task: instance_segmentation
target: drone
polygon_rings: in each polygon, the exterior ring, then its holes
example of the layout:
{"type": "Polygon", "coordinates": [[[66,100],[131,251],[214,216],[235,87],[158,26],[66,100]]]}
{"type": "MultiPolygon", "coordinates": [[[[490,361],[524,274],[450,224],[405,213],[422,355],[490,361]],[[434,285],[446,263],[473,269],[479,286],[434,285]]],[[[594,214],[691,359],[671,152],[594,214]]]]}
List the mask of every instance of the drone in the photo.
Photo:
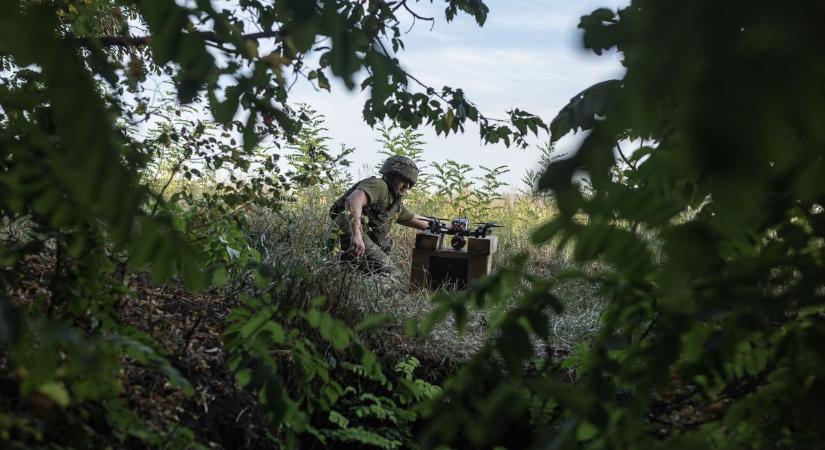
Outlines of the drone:
{"type": "Polygon", "coordinates": [[[475,222],[476,229],[470,229],[470,221],[466,218],[455,218],[451,220],[449,225],[446,224],[446,219],[434,218],[428,218],[428,226],[427,231],[437,234],[443,234],[452,235],[450,243],[453,249],[460,250],[466,246],[466,237],[484,238],[492,233],[492,228],[503,227],[495,222],[475,222]]]}

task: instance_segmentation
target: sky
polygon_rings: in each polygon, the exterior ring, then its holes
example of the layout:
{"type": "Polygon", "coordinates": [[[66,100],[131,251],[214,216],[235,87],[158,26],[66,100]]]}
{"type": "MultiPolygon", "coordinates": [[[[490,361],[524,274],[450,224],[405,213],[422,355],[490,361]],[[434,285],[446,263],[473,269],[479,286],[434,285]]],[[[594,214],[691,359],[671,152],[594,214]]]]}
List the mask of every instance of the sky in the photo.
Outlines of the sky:
{"type": "MultiPolygon", "coordinates": [[[[580,17],[602,7],[616,9],[627,5],[630,0],[484,0],[490,11],[484,27],[479,27],[473,18],[462,14],[449,24],[443,16],[444,2],[408,2],[419,15],[436,18],[434,23],[418,21],[403,38],[406,48],[396,55],[405,69],[424,83],[439,90],[444,85],[463,89],[468,97],[486,117],[507,118],[506,110],[518,108],[540,116],[547,123],[578,93],[597,82],[622,77],[624,70],[620,63],[621,55],[610,51],[599,56],[582,48],[582,32],[577,27],[580,17]]],[[[354,177],[367,176],[381,157],[376,139],[380,134],[364,123],[361,113],[367,94],[358,90],[348,91],[342,83],[332,82],[332,93],[315,91],[308,83],[297,83],[290,93],[291,103],[306,102],[325,116],[331,149],[336,150],[343,144],[356,149],[351,156],[354,177]]],[[[481,143],[476,125],[470,124],[462,135],[437,136],[431,128],[422,128],[425,142],[423,156],[428,162],[443,162],[450,159],[476,167],[480,164],[489,167],[507,165],[511,170],[501,178],[513,188],[523,187],[521,180],[528,169],[536,169],[540,154],[537,145],[548,140],[546,132],[530,140],[533,144],[528,149],[508,148],[502,144],[486,145],[481,143]]],[[[581,137],[567,136],[556,144],[557,152],[564,153],[575,149],[581,137]]],[[[398,10],[403,19],[402,32],[408,30],[410,17],[398,10]]]]}

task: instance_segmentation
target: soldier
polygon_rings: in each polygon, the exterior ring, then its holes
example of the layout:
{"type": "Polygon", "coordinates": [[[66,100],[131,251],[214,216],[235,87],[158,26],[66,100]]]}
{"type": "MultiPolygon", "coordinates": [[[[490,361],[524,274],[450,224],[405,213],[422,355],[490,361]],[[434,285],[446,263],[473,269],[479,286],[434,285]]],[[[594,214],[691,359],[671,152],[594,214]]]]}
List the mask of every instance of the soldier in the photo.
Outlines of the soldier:
{"type": "Polygon", "coordinates": [[[414,161],[409,157],[394,155],[386,159],[379,171],[382,177],[371,177],[358,182],[339,198],[330,209],[330,214],[340,231],[339,237],[342,250],[342,260],[353,261],[360,267],[370,272],[386,273],[400,277],[402,273],[393,263],[388,254],[392,246],[389,236],[390,227],[394,222],[421,230],[427,229],[428,225],[426,218],[412,214],[403,205],[403,198],[407,192],[417,181],[419,171],[414,161]]]}

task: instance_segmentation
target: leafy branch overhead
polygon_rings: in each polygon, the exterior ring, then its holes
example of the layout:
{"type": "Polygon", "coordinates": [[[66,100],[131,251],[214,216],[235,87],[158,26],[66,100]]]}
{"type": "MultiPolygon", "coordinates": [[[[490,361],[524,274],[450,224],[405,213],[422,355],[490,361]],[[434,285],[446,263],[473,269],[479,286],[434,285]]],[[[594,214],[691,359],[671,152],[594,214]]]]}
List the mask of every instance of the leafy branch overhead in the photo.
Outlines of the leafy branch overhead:
{"type": "Polygon", "coordinates": [[[605,117],[610,99],[621,86],[621,80],[608,80],[596,84],[586,89],[574,97],[570,101],[556,116],[550,123],[550,132],[553,143],[570,132],[590,130],[595,126],[599,119],[605,117]]]}
{"type": "MultiPolygon", "coordinates": [[[[406,90],[409,77],[390,53],[403,50],[398,13],[415,15],[413,6],[401,1],[240,2],[228,11],[210,2],[135,1],[115,2],[109,0],[38,2],[0,2],[0,136],[0,218],[31,223],[32,239],[23,246],[0,246],[0,345],[11,370],[19,372],[23,399],[42,393],[60,407],[79,407],[85,401],[111,401],[122,355],[156,367],[187,395],[191,391],[148,339],[122,323],[115,307],[132,293],[125,280],[128,271],[147,271],[156,283],[177,277],[193,290],[227,282],[227,270],[245,264],[263,266],[234,223],[234,212],[261,198],[278,199],[287,179],[278,175],[275,152],[282,144],[296,152],[305,172],[291,181],[309,184],[327,168],[314,165],[314,156],[329,155],[333,165],[343,161],[350,148],[331,156],[308,127],[300,135],[301,112],[287,107],[290,88],[300,78],[329,91],[332,77],[339,78],[352,90],[361,75],[372,96],[367,121],[393,116],[406,126],[428,124],[445,133],[460,131],[467,120],[489,122],[458,90],[421,87],[421,93],[406,90]],[[33,306],[15,304],[8,295],[27,258],[52,250],[56,259],[51,292],[33,306]],[[208,190],[174,189],[175,183],[212,177],[216,182],[208,190]],[[206,105],[217,124],[195,118],[189,106],[206,105]],[[84,369],[103,387],[86,395],[81,375],[84,369]],[[421,104],[403,103],[414,96],[421,104]],[[86,332],[94,338],[80,340],[86,332]]],[[[453,0],[445,3],[445,16],[450,20],[460,13],[471,14],[482,25],[488,10],[481,1],[453,0]]],[[[488,128],[508,137],[517,134],[491,124],[488,128]]]]}
{"type": "MultiPolygon", "coordinates": [[[[598,337],[562,367],[576,367],[577,385],[559,383],[551,369],[546,380],[518,382],[500,380],[483,391],[489,396],[528,391],[538,405],[551,405],[555,419],[540,442],[563,448],[811,448],[819,446],[824,432],[816,416],[825,368],[819,349],[823,332],[822,260],[825,256],[823,134],[817,121],[825,109],[821,70],[822,5],[769,4],[635,0],[617,11],[599,9],[581,19],[584,46],[598,54],[613,48],[621,53],[626,72],[621,80],[608,80],[584,90],[557,114],[550,127],[553,141],[573,131],[588,131],[579,147],[568,159],[551,159],[538,184],[555,199],[560,215],[534,232],[534,243],[572,249],[576,262],[606,264],[598,278],[609,298],[598,337]],[[691,399],[689,409],[706,408],[714,412],[684,428],[673,418],[688,411],[666,404],[674,398],[691,399]],[[671,417],[657,417],[662,407],[671,417]],[[586,173],[587,189],[579,180],[586,173]],[[631,170],[616,170],[623,163],[631,170]]],[[[493,430],[503,418],[529,412],[526,404],[506,401],[483,410],[475,400],[478,386],[458,381],[476,380],[496,370],[496,361],[514,359],[516,367],[527,362],[530,339],[542,339],[549,315],[532,309],[522,330],[504,330],[454,382],[441,406],[452,409],[437,415],[429,433],[439,442],[459,425],[468,430],[493,430]],[[458,416],[474,419],[449,422],[458,416]]],[[[492,435],[478,447],[520,437],[492,435]]],[[[519,308],[502,320],[517,319],[526,312],[519,308]]],[[[527,305],[540,291],[521,297],[527,305]]],[[[490,285],[467,297],[480,297],[490,285]]]]}
{"type": "MultiPolygon", "coordinates": [[[[177,277],[191,289],[228,283],[232,271],[246,288],[227,317],[223,301],[214,316],[229,327],[214,352],[226,352],[227,374],[259,408],[261,433],[285,446],[339,444],[387,447],[560,448],[822,448],[821,394],[825,392],[824,362],[825,160],[822,4],[809,2],[635,0],[619,10],[599,9],[581,18],[584,46],[598,54],[615,49],[622,55],[625,74],[581,91],[548,126],[532,114],[514,108],[503,121],[483,115],[460,88],[432,88],[401,68],[402,21],[431,21],[406,0],[245,0],[224,11],[222,2],[59,0],[52,2],[0,0],[0,223],[27,222],[26,242],[0,246],[0,443],[22,436],[19,447],[104,448],[96,437],[107,431],[120,446],[199,448],[190,428],[149,432],[124,403],[120,377],[125,363],[138,364],[163,375],[165,395],[200,396],[179,366],[201,321],[194,319],[169,357],[151,338],[118,314],[137,297],[129,276],[146,273],[144,285],[177,277]],[[347,303],[311,278],[306,264],[286,267],[274,252],[268,256],[245,236],[236,211],[253,211],[256,199],[280,200],[288,181],[305,186],[346,181],[338,170],[351,150],[329,151],[320,116],[288,107],[291,86],[300,81],[330,91],[332,78],[370,93],[362,111],[367,124],[395,123],[408,131],[383,130],[385,152],[418,156],[423,143],[411,127],[426,126],[448,135],[477,122],[483,141],[523,146],[525,136],[549,129],[552,138],[543,149],[543,174],[530,173],[525,181],[548,194],[536,205],[553,205],[557,214],[532,233],[533,243],[568,252],[574,265],[552,277],[538,270],[526,254],[518,255],[459,295],[438,295],[429,316],[407,322],[408,332],[427,331],[451,314],[458,331],[468,329],[471,309],[491,307],[484,346],[438,387],[416,376],[418,362],[406,357],[384,370],[364,337],[385,319],[369,316],[354,330],[333,312],[347,303]],[[597,283],[607,300],[597,335],[560,361],[549,338],[564,305],[554,292],[569,279],[597,283]],[[562,135],[586,131],[578,149],[568,159],[555,156],[553,145],[562,135]],[[48,265],[34,290],[21,281],[33,260],[48,265]],[[296,171],[279,176],[277,154],[284,148],[296,171]],[[707,413],[686,425],[674,418],[698,409],[707,413]],[[31,302],[12,300],[12,293],[33,291],[31,302]],[[211,177],[216,182],[203,190],[189,181],[211,177]],[[206,104],[215,122],[194,118],[206,104]]],[[[499,178],[507,167],[483,167],[479,192],[471,196],[471,167],[444,158],[427,180],[439,203],[498,205],[499,178]]],[[[481,0],[444,0],[446,20],[466,13],[482,26],[489,10],[481,0]]],[[[291,236],[265,223],[259,241],[279,245],[291,236]]],[[[329,217],[323,209],[302,223],[317,224],[329,217]]],[[[337,281],[339,293],[355,284],[348,276],[337,281]]],[[[297,222],[283,215],[285,229],[297,222]]]]}
{"type": "MultiPolygon", "coordinates": [[[[409,81],[418,81],[403,70],[392,53],[403,49],[399,13],[413,14],[414,7],[401,0],[368,2],[336,0],[316,2],[243,2],[231,10],[219,9],[207,2],[187,6],[169,2],[135,2],[117,6],[101,0],[77,5],[67,3],[19,5],[6,0],[0,51],[5,62],[19,67],[30,65],[29,82],[19,89],[4,88],[4,105],[54,105],[50,122],[31,122],[23,107],[18,115],[11,109],[5,112],[21,120],[16,124],[48,135],[59,134],[59,145],[45,151],[57,157],[66,157],[68,167],[76,166],[76,179],[56,177],[41,166],[42,179],[54,179],[59,184],[32,189],[20,187],[48,216],[65,218],[76,212],[74,223],[97,217],[109,221],[123,242],[131,236],[134,219],[142,214],[138,207],[148,192],[128,188],[138,184],[116,161],[133,147],[130,136],[104,131],[116,129],[105,109],[121,110],[142,122],[152,116],[144,81],[149,76],[171,78],[179,101],[185,104],[206,98],[213,117],[222,125],[236,129],[243,137],[243,153],[251,153],[267,133],[295,137],[301,124],[287,104],[290,86],[301,77],[321,88],[330,89],[328,74],[339,78],[352,89],[361,70],[367,75],[360,86],[372,95],[364,106],[364,119],[371,124],[389,117],[404,127],[433,126],[438,133],[462,132],[467,121],[478,121],[485,141],[524,144],[524,135],[545,127],[537,117],[518,111],[511,112],[511,127],[481,114],[460,89],[444,88],[439,91],[417,83],[420,93],[408,88],[409,81]],[[135,107],[128,105],[127,91],[138,100],[135,107]],[[318,59],[315,68],[308,61],[310,54],[318,59]],[[34,98],[28,89],[32,87],[39,97],[34,98]]],[[[160,277],[183,271],[195,272],[186,261],[192,253],[174,234],[151,231],[169,228],[156,217],[137,229],[167,243],[155,245],[170,254],[182,255],[160,277]]],[[[450,0],[444,12],[451,21],[459,12],[470,14],[482,25],[488,9],[481,1],[450,0]]],[[[138,162],[142,156],[135,153],[126,158],[138,162]]],[[[21,165],[29,155],[18,155],[16,160],[21,165]]],[[[10,142],[7,147],[13,152],[19,142],[10,142]]]]}
{"type": "MultiPolygon", "coordinates": [[[[328,0],[319,2],[279,2],[273,6],[255,2],[244,3],[234,10],[217,11],[208,6],[191,8],[156,2],[147,2],[135,5],[152,33],[136,37],[125,26],[121,35],[67,35],[75,44],[99,51],[108,47],[147,47],[151,48],[150,63],[162,66],[173,61],[181,66],[176,75],[180,100],[188,104],[200,90],[207,92],[215,119],[228,124],[240,106],[251,113],[246,126],[253,125],[256,115],[261,115],[267,123],[276,123],[290,133],[297,126],[284,106],[290,87],[301,77],[320,89],[331,90],[328,73],[341,79],[348,88],[353,89],[359,72],[367,72],[359,87],[371,94],[363,109],[364,119],[371,125],[386,119],[394,120],[403,127],[432,126],[441,135],[463,131],[466,121],[479,122],[483,141],[493,143],[501,141],[526,146],[524,139],[529,133],[536,134],[547,126],[536,116],[519,110],[511,111],[507,120],[497,119],[483,115],[461,90],[447,87],[438,90],[423,83],[401,67],[395,54],[404,49],[400,25],[405,18],[397,13],[406,12],[413,20],[422,19],[406,1],[359,2],[348,0],[328,0]],[[232,86],[222,86],[217,80],[227,74],[236,80],[232,86]],[[317,66],[311,66],[307,61],[310,55],[317,56],[317,66]],[[213,55],[217,53],[228,63],[220,65],[213,55]],[[250,14],[257,18],[252,25],[246,17],[250,14]],[[247,31],[253,24],[263,31],[247,31]],[[261,97],[276,100],[272,102],[261,101],[261,97]]],[[[480,26],[484,24],[488,10],[482,1],[449,0],[445,12],[446,20],[452,20],[460,12],[472,15],[480,26]]]]}

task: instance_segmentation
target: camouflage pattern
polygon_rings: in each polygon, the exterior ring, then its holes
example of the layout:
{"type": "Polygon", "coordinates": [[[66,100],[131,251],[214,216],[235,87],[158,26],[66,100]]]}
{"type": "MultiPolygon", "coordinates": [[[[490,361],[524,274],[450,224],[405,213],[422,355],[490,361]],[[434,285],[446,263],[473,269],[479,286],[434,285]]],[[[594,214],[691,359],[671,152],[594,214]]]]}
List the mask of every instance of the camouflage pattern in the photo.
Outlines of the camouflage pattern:
{"type": "MultiPolygon", "coordinates": [[[[341,259],[352,263],[367,273],[373,273],[388,274],[396,278],[401,278],[402,274],[400,270],[387,253],[367,235],[362,235],[365,246],[365,251],[362,256],[357,257],[350,251],[344,251],[341,255],[341,259]]],[[[348,234],[341,234],[340,239],[342,249],[348,249],[352,247],[351,236],[348,234]]]]}
{"type": "Polygon", "coordinates": [[[330,209],[330,216],[337,226],[342,252],[341,259],[353,262],[365,271],[400,276],[400,271],[388,255],[392,247],[392,242],[389,236],[390,226],[399,220],[411,220],[414,216],[403,205],[401,196],[397,195],[391,185],[392,174],[398,174],[410,180],[412,186],[417,180],[419,171],[415,163],[411,158],[399,155],[393,155],[386,159],[379,171],[383,178],[371,177],[357,183],[336,200],[330,209]],[[352,253],[352,244],[350,230],[349,215],[346,209],[346,199],[357,189],[362,189],[370,199],[369,204],[363,208],[360,224],[366,252],[359,258],[352,253]]]}
{"type": "MultiPolygon", "coordinates": [[[[393,246],[389,234],[391,225],[400,218],[409,218],[410,214],[404,207],[400,197],[390,195],[391,200],[388,204],[377,201],[370,202],[363,210],[361,227],[363,236],[371,238],[374,243],[385,252],[389,252],[393,246]]],[[[337,199],[330,209],[330,216],[342,232],[349,234],[349,218],[345,206],[346,198],[358,188],[368,189],[363,184],[368,183],[374,184],[378,182],[384,185],[385,181],[375,178],[370,178],[356,184],[337,199]]],[[[372,191],[367,194],[373,196],[372,191]]]]}
{"type": "Polygon", "coordinates": [[[393,173],[399,174],[411,181],[411,186],[415,184],[418,178],[419,170],[415,162],[409,157],[398,155],[394,155],[387,158],[378,172],[383,175],[387,175],[393,173]]]}
{"type": "Polygon", "coordinates": [[[330,210],[330,215],[336,226],[342,250],[341,259],[353,262],[366,272],[377,272],[395,275],[400,275],[399,270],[388,255],[393,245],[389,234],[391,225],[401,217],[404,221],[413,215],[404,208],[401,197],[392,194],[387,181],[376,177],[372,177],[358,182],[335,201],[330,210]],[[357,258],[349,252],[352,246],[348,213],[345,206],[346,199],[357,189],[364,189],[372,200],[362,211],[361,233],[365,246],[365,254],[357,258]]]}

